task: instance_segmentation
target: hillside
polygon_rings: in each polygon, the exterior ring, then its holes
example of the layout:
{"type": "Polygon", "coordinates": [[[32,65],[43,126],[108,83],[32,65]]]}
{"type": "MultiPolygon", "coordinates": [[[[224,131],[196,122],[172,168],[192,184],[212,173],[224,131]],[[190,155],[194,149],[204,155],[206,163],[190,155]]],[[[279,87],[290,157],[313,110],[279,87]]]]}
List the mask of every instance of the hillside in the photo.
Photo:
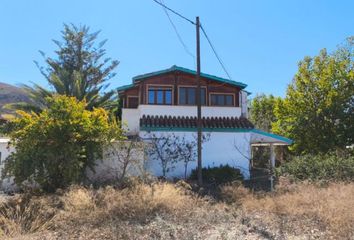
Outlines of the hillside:
{"type": "Polygon", "coordinates": [[[25,102],[29,101],[28,97],[27,97],[25,92],[21,89],[12,85],[7,84],[5,83],[1,83],[0,81],[0,115],[2,115],[11,112],[8,110],[3,108],[3,106],[9,103],[24,102],[25,102]]]}

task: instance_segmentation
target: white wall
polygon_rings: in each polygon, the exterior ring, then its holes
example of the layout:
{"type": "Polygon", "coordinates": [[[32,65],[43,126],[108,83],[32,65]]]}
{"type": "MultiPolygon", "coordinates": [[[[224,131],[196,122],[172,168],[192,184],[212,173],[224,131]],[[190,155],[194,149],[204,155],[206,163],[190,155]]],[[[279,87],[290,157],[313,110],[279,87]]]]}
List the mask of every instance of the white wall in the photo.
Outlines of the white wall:
{"type": "MultiPolygon", "coordinates": [[[[11,153],[12,152],[16,150],[12,147],[8,147],[10,146],[8,144],[10,139],[6,138],[0,138],[0,149],[1,155],[0,172],[0,176],[3,168],[4,168],[4,164],[5,160],[11,153]]],[[[7,191],[16,190],[16,186],[14,186],[13,179],[14,178],[9,178],[1,181],[1,186],[0,188],[7,191]]]]}
{"type": "Polygon", "coordinates": [[[136,134],[139,132],[140,120],[140,115],[141,117],[140,110],[138,109],[133,109],[123,108],[122,111],[122,117],[123,129],[125,129],[128,133],[129,134],[136,134]]]}
{"type": "MultiPolygon", "coordinates": [[[[139,105],[140,115],[157,115],[180,116],[197,116],[197,106],[179,106],[157,105],[139,105]]],[[[222,107],[206,106],[202,106],[202,117],[239,117],[241,114],[241,108],[237,107],[222,107]]]]}
{"type": "Polygon", "coordinates": [[[144,143],[136,143],[131,146],[136,146],[128,153],[127,149],[130,147],[131,141],[121,141],[119,142],[115,142],[105,148],[103,154],[103,159],[99,159],[95,161],[96,165],[93,170],[87,169],[86,174],[90,182],[103,183],[101,182],[114,181],[119,180],[122,176],[123,165],[125,160],[129,161],[126,170],[126,176],[137,176],[145,173],[145,148],[144,143]]]}
{"type": "Polygon", "coordinates": [[[240,92],[241,101],[239,102],[241,102],[242,114],[244,117],[248,118],[248,111],[247,94],[248,96],[247,92],[243,91],[240,92]]]}
{"type": "MultiPolygon", "coordinates": [[[[210,140],[203,144],[202,156],[203,166],[204,167],[210,166],[211,167],[223,165],[227,164],[233,167],[241,168],[240,169],[245,178],[249,178],[249,160],[251,156],[250,143],[250,132],[212,132],[210,135],[210,140]]],[[[162,176],[162,169],[158,161],[150,156],[146,166],[147,170],[156,176],[162,176]]],[[[180,178],[184,177],[184,167],[182,162],[174,167],[176,168],[167,174],[169,178],[176,177],[180,178]]],[[[184,136],[188,139],[193,138],[196,133],[188,132],[173,132],[177,136],[184,136]]],[[[191,170],[196,168],[197,164],[196,162],[190,162],[188,168],[188,176],[191,172],[191,170]]],[[[148,141],[149,138],[151,138],[151,134],[147,132],[141,132],[140,136],[148,141]]],[[[166,136],[171,133],[165,132],[152,132],[157,136],[166,136]]]]}
{"type": "MultiPolygon", "coordinates": [[[[211,166],[209,167],[224,165],[228,164],[229,165],[240,169],[245,178],[249,178],[249,159],[251,155],[250,146],[250,132],[211,132],[209,141],[203,144],[202,157],[203,155],[203,167],[211,166]]],[[[140,136],[143,138],[145,143],[143,147],[133,152],[132,157],[137,164],[130,166],[128,170],[128,175],[138,175],[146,171],[155,176],[162,176],[162,169],[158,161],[150,157],[146,157],[144,150],[146,150],[151,134],[147,132],[140,132],[140,136]]],[[[88,178],[92,181],[103,181],[113,179],[119,176],[120,166],[121,166],[116,157],[109,153],[113,150],[108,147],[104,150],[103,160],[97,160],[96,163],[95,172],[87,170],[88,178]]],[[[168,177],[172,178],[173,177],[184,178],[184,167],[183,163],[178,163],[172,171],[168,173],[168,177]]],[[[2,160],[15,150],[13,148],[7,149],[7,142],[0,142],[0,149],[2,153],[2,160]]],[[[188,139],[194,139],[196,134],[193,132],[174,132],[175,135],[180,136],[184,136],[188,139]]],[[[13,188],[11,178],[10,181],[5,180],[2,184],[2,189],[6,189],[13,188]]],[[[190,162],[188,168],[187,174],[189,175],[192,169],[196,169],[197,163],[195,162],[190,162]]],[[[168,132],[154,132],[157,136],[171,134],[168,132]]],[[[3,165],[0,165],[0,171],[3,165]]]]}
{"type": "Polygon", "coordinates": [[[0,138],[0,150],[1,154],[0,171],[1,173],[1,171],[4,166],[4,162],[7,157],[14,151],[14,148],[8,146],[9,140],[8,138],[0,138]]]}
{"type": "MultiPolygon", "coordinates": [[[[193,116],[197,116],[197,106],[179,106],[157,105],[139,105],[138,109],[132,109],[122,108],[122,120],[126,125],[126,129],[129,134],[137,134],[139,130],[139,119],[144,115],[155,115],[162,116],[166,115],[171,116],[186,116],[190,117],[193,116]]],[[[202,117],[241,117],[241,107],[222,107],[206,106],[202,106],[202,117]]]]}

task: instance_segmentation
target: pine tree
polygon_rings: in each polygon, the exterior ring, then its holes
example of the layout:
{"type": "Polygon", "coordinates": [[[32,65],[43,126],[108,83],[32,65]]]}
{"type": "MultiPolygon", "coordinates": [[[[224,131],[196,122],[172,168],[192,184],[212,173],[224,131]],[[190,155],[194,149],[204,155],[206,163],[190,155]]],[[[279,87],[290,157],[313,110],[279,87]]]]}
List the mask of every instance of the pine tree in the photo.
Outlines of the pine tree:
{"type": "Polygon", "coordinates": [[[40,52],[45,59],[46,67],[39,66],[38,62],[35,62],[42,74],[48,82],[51,89],[49,90],[37,84],[33,84],[33,86],[23,85],[24,90],[28,93],[32,103],[20,103],[14,104],[10,107],[15,109],[40,111],[44,108],[48,107],[47,97],[50,97],[55,94],[70,96],[87,102],[87,108],[90,110],[97,107],[111,108],[118,101],[113,101],[115,97],[113,91],[102,93],[108,86],[107,82],[116,74],[112,72],[120,62],[105,57],[106,51],[103,47],[107,40],[102,41],[97,44],[95,42],[100,32],[95,32],[91,33],[89,27],[64,24],[64,29],[62,32],[62,41],[52,40],[58,47],[55,58],[47,57],[41,50],[40,52]]]}

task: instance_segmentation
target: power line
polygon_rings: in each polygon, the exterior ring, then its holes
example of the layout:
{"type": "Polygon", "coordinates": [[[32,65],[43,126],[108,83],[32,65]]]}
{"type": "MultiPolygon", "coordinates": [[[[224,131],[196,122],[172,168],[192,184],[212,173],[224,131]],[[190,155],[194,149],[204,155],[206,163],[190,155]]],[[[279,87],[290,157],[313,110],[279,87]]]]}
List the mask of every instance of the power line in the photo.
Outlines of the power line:
{"type": "Polygon", "coordinates": [[[201,26],[202,31],[208,42],[213,52],[217,59],[227,76],[228,76],[229,80],[232,80],[231,77],[223,63],[220,57],[216,51],[216,50],[211,41],[202,25],[201,26]]]}
{"type": "MultiPolygon", "coordinates": [[[[163,8],[169,19],[169,20],[173,27],[180,41],[184,48],[187,53],[195,58],[196,57],[192,54],[191,53],[186,45],[183,41],[180,35],[177,30],[177,29],[169,15],[167,11],[168,10],[178,16],[194,25],[196,25],[196,23],[179,13],[168,7],[160,0],[160,2],[157,0],[152,0],[156,3],[163,7],[163,8]]],[[[219,63],[224,71],[228,77],[228,79],[232,81],[232,79],[224,64],[216,50],[210,39],[202,25],[200,25],[200,27],[210,46],[219,63]]],[[[219,86],[225,85],[227,83],[224,83],[219,86]]]]}
{"type": "MultiPolygon", "coordinates": [[[[184,42],[181,36],[178,31],[176,26],[172,20],[166,8],[168,7],[163,7],[163,9],[169,20],[169,21],[171,24],[180,42],[187,54],[191,56],[194,60],[194,64],[195,62],[195,57],[191,52],[187,46],[184,42]]],[[[159,0],[161,1],[160,3],[164,6],[162,2],[163,2],[163,0],[159,0]]]]}
{"type": "Polygon", "coordinates": [[[181,14],[175,11],[168,7],[164,4],[156,0],[152,0],[156,3],[160,5],[164,8],[170,11],[176,15],[180,17],[194,25],[197,25],[194,22],[186,17],[185,17],[181,14]]]}

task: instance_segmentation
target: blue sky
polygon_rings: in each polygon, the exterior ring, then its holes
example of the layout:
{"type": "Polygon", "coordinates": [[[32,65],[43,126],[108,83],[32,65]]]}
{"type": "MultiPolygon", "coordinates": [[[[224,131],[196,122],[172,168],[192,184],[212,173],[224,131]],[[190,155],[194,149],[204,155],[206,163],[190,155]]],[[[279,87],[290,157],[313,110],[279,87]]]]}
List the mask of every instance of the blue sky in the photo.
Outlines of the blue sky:
{"type": "MultiPolygon", "coordinates": [[[[0,0],[0,82],[15,84],[35,82],[46,86],[46,82],[32,61],[44,62],[38,50],[43,50],[48,56],[54,56],[55,46],[51,39],[60,39],[60,33],[64,23],[84,24],[90,26],[93,31],[102,30],[99,39],[107,39],[106,48],[108,56],[121,62],[116,70],[117,76],[110,81],[111,88],[130,83],[133,76],[170,67],[174,64],[193,69],[195,65],[193,58],[186,53],[179,41],[162,8],[151,0],[132,0],[128,1],[116,0],[63,0],[59,1],[37,0],[0,0]]],[[[262,93],[284,96],[287,87],[297,70],[297,63],[306,55],[314,56],[321,48],[332,50],[348,36],[354,35],[354,1],[306,0],[251,1],[227,0],[210,1],[203,0],[164,0],[165,4],[192,19],[200,15],[201,22],[215,46],[233,80],[244,82],[253,94],[262,93]]],[[[226,77],[205,39],[201,37],[202,72],[226,77]]],[[[195,52],[195,27],[175,16],[171,15],[173,20],[190,51],[195,52]]]]}

